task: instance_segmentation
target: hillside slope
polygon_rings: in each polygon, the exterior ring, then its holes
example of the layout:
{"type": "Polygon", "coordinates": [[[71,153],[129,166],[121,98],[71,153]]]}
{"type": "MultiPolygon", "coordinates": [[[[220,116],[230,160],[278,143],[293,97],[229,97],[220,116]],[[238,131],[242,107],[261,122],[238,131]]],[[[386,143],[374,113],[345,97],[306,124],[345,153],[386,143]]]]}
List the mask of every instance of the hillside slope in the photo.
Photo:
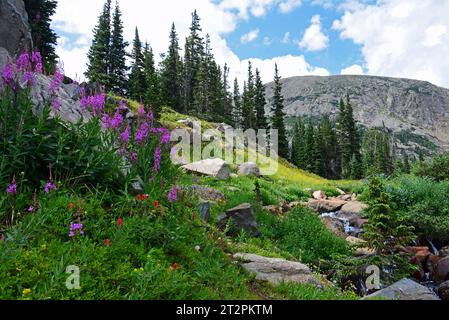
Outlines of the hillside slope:
{"type": "MultiPolygon", "coordinates": [[[[429,153],[449,149],[449,89],[438,87],[427,82],[406,79],[366,76],[333,76],[327,77],[308,76],[304,77],[295,77],[283,79],[283,94],[285,98],[285,111],[290,119],[301,116],[319,116],[327,113],[334,117],[338,111],[339,100],[348,94],[354,107],[356,119],[365,127],[380,127],[384,122],[388,129],[394,132],[399,149],[405,149],[412,153],[416,153],[417,148],[423,148],[429,153]]],[[[268,103],[267,110],[272,100],[273,94],[273,82],[266,85],[268,103]]]]}

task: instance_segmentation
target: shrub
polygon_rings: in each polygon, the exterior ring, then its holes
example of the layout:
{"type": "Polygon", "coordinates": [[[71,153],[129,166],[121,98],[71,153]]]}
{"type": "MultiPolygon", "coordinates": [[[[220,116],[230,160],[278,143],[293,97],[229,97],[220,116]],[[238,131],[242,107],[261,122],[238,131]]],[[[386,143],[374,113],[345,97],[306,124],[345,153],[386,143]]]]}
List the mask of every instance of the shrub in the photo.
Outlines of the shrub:
{"type": "Polygon", "coordinates": [[[431,159],[427,161],[418,162],[414,165],[412,169],[412,173],[418,176],[425,177],[429,177],[434,179],[437,181],[449,180],[449,152],[444,154],[435,156],[431,159]]]}

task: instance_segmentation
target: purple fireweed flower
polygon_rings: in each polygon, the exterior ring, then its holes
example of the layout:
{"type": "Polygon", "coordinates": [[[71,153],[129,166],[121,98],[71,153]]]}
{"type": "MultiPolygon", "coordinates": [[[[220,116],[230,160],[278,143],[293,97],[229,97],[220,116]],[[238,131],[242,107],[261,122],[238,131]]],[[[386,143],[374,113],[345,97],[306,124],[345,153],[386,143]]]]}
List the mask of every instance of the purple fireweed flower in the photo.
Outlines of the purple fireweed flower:
{"type": "Polygon", "coordinates": [[[55,96],[52,100],[51,107],[52,105],[53,110],[58,111],[60,110],[61,104],[60,100],[56,97],[55,96]]]}
{"type": "Polygon", "coordinates": [[[111,123],[112,119],[111,118],[108,114],[104,114],[102,118],[102,125],[104,129],[109,129],[111,127],[111,123]]]}
{"type": "Polygon", "coordinates": [[[26,53],[22,53],[16,61],[16,65],[18,70],[22,72],[22,71],[26,71],[29,69],[30,63],[30,59],[29,54],[25,52],[26,53]]]}
{"type": "Polygon", "coordinates": [[[151,131],[154,134],[160,134],[160,144],[163,145],[168,145],[170,142],[171,138],[171,134],[169,130],[165,128],[152,128],[151,131]]]}
{"type": "Polygon", "coordinates": [[[69,236],[72,238],[74,238],[76,236],[76,232],[78,231],[80,235],[84,235],[83,226],[83,224],[79,223],[71,223],[70,228],[69,236]]]}
{"type": "Polygon", "coordinates": [[[139,117],[144,117],[145,115],[145,109],[143,104],[140,104],[139,108],[138,109],[138,113],[139,117]]]}
{"type": "Polygon", "coordinates": [[[31,213],[34,212],[35,208],[32,206],[30,206],[27,211],[31,213]]]}
{"type": "Polygon", "coordinates": [[[11,63],[7,63],[4,68],[2,72],[2,78],[4,82],[8,85],[12,84],[14,81],[14,79],[15,75],[13,66],[11,63]]]}
{"type": "Polygon", "coordinates": [[[45,193],[48,194],[49,194],[51,190],[56,191],[57,189],[56,185],[51,181],[50,181],[48,182],[47,182],[44,188],[45,193]]]}
{"type": "Polygon", "coordinates": [[[123,123],[124,120],[122,114],[120,112],[116,112],[111,122],[110,123],[110,127],[114,129],[118,129],[123,123]]]}
{"type": "Polygon", "coordinates": [[[106,100],[106,96],[103,92],[102,94],[95,96],[92,97],[91,106],[92,104],[92,112],[95,114],[93,115],[97,115],[101,114],[104,108],[106,100]]]}
{"type": "Polygon", "coordinates": [[[34,73],[30,71],[25,71],[23,77],[24,82],[29,86],[33,86],[35,84],[35,80],[34,73]]]}
{"type": "Polygon", "coordinates": [[[124,144],[126,144],[130,142],[131,132],[131,128],[129,124],[120,136],[121,140],[124,144]]]}
{"type": "Polygon", "coordinates": [[[57,69],[50,84],[50,90],[52,94],[57,94],[59,91],[64,79],[64,75],[58,70],[57,69]]]}
{"type": "Polygon", "coordinates": [[[13,180],[11,184],[7,187],[6,192],[11,195],[16,195],[17,193],[17,186],[16,179],[17,178],[13,177],[13,180]]]}
{"type": "Polygon", "coordinates": [[[123,111],[127,109],[126,101],[122,99],[123,100],[120,100],[118,108],[119,111],[123,111]]]}
{"type": "Polygon", "coordinates": [[[178,188],[177,186],[173,186],[171,190],[168,195],[168,199],[170,203],[172,203],[176,201],[178,196],[178,188]]]}
{"type": "Polygon", "coordinates": [[[148,136],[149,132],[149,125],[147,122],[143,122],[137,129],[136,132],[135,137],[135,141],[138,145],[139,144],[143,143],[148,136]]]}
{"type": "Polygon", "coordinates": [[[156,173],[157,172],[160,170],[161,162],[161,148],[162,147],[158,146],[155,151],[154,156],[154,162],[153,169],[156,173]]]}
{"type": "Polygon", "coordinates": [[[134,151],[130,153],[130,160],[132,164],[135,164],[137,162],[138,158],[138,153],[134,151]]]}
{"type": "Polygon", "coordinates": [[[40,52],[35,51],[35,52],[32,53],[32,61],[35,65],[35,69],[38,73],[42,73],[42,58],[40,52]]]}

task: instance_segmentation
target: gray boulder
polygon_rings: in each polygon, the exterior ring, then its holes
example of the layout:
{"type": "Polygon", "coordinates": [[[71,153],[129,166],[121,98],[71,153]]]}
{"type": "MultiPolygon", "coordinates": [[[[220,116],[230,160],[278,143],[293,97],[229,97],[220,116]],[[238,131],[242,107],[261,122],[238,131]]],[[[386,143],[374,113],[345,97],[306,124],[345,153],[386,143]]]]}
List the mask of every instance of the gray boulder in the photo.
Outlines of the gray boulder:
{"type": "Polygon", "coordinates": [[[33,47],[33,44],[30,26],[28,22],[28,17],[23,0],[0,0],[0,47],[4,48],[14,57],[25,51],[31,51],[33,47]]]}
{"type": "Polygon", "coordinates": [[[249,233],[254,236],[260,236],[260,232],[254,215],[253,209],[251,205],[247,203],[245,203],[234,208],[227,210],[226,213],[218,217],[217,222],[218,226],[223,230],[229,222],[232,222],[232,226],[233,226],[229,232],[230,235],[236,235],[243,230],[249,233]]]}
{"type": "Polygon", "coordinates": [[[0,71],[1,73],[4,69],[4,68],[9,61],[11,61],[11,58],[9,52],[4,48],[0,47],[0,71]]]}
{"type": "Polygon", "coordinates": [[[266,281],[273,285],[277,285],[288,282],[305,285],[313,285],[317,287],[322,287],[322,284],[318,276],[312,273],[308,266],[298,262],[289,261],[284,259],[263,257],[254,254],[238,253],[232,257],[242,263],[242,267],[249,272],[256,274],[256,280],[262,281],[266,281]]]}
{"type": "Polygon", "coordinates": [[[252,175],[258,177],[261,175],[260,170],[256,163],[251,162],[247,162],[240,165],[238,172],[239,175],[244,176],[248,176],[252,175]]]}
{"type": "Polygon", "coordinates": [[[182,168],[188,171],[209,176],[224,180],[228,179],[231,173],[229,167],[224,160],[217,158],[212,159],[208,159],[189,164],[182,166],[182,168]]]}
{"type": "MultiPolygon", "coordinates": [[[[72,85],[69,86],[71,93],[66,89],[66,85],[62,85],[57,97],[61,104],[59,111],[52,111],[52,116],[59,115],[63,120],[75,123],[83,116],[84,121],[88,121],[91,117],[89,113],[81,109],[80,102],[81,101],[72,99],[71,95],[73,95],[73,89],[72,85]]],[[[33,104],[33,110],[35,114],[41,112],[47,102],[51,101],[51,97],[50,84],[52,79],[47,76],[39,74],[35,74],[36,83],[31,87],[30,94],[33,104]]]]}
{"type": "Polygon", "coordinates": [[[209,222],[211,217],[211,211],[210,213],[211,207],[211,203],[207,201],[202,201],[199,206],[199,210],[201,219],[206,222],[209,222]]]}
{"type": "Polygon", "coordinates": [[[369,296],[365,297],[365,299],[376,298],[381,298],[389,300],[441,300],[430,289],[410,279],[404,279],[396,283],[369,296]]]}
{"type": "Polygon", "coordinates": [[[220,191],[211,187],[199,185],[192,185],[191,188],[193,197],[194,196],[198,196],[200,199],[208,201],[218,202],[222,201],[226,201],[226,197],[223,192],[220,191]]]}
{"type": "Polygon", "coordinates": [[[319,213],[326,213],[339,211],[346,203],[347,202],[338,199],[324,200],[320,200],[310,199],[307,204],[308,208],[315,211],[319,213]]]}

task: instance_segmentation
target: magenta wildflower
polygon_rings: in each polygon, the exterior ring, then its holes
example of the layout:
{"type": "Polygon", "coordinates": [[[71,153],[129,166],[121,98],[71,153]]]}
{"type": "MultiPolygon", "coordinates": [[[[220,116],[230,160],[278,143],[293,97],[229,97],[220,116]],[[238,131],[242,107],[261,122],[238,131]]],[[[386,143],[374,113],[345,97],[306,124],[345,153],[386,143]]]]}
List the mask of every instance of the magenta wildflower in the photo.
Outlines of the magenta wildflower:
{"type": "Polygon", "coordinates": [[[48,182],[47,182],[44,188],[45,193],[48,194],[49,194],[51,190],[56,191],[57,189],[56,185],[51,181],[50,181],[48,182]]]}
{"type": "Polygon", "coordinates": [[[129,124],[120,136],[122,142],[125,144],[126,144],[130,142],[131,132],[131,128],[129,124]]]}
{"type": "Polygon", "coordinates": [[[127,108],[126,101],[122,99],[123,100],[120,100],[118,108],[119,111],[123,111],[128,109],[127,108]]]}
{"type": "Polygon", "coordinates": [[[35,84],[35,80],[34,73],[30,71],[25,71],[23,77],[24,82],[29,86],[33,86],[35,84]]]}
{"type": "Polygon", "coordinates": [[[64,75],[58,70],[57,69],[50,84],[50,90],[52,94],[57,94],[59,91],[64,79],[64,75]]]}
{"type": "Polygon", "coordinates": [[[51,105],[53,109],[53,110],[58,111],[60,110],[61,104],[60,100],[56,97],[55,96],[52,100],[52,104],[51,105]]]}
{"type": "MultiPolygon", "coordinates": [[[[84,110],[88,110],[92,112],[95,116],[97,116],[101,114],[104,108],[106,99],[106,95],[103,93],[95,96],[83,97],[82,97],[80,101],[81,107],[84,110]]],[[[83,93],[81,96],[83,96],[84,92],[83,93]]]]}
{"type": "Polygon", "coordinates": [[[108,114],[104,114],[102,118],[102,124],[104,129],[109,129],[111,127],[111,123],[112,119],[111,118],[108,114]]]}
{"type": "Polygon", "coordinates": [[[11,63],[7,63],[5,66],[3,71],[2,72],[2,78],[4,82],[8,85],[12,84],[14,81],[14,77],[15,77],[13,65],[11,63]]]}
{"type": "Polygon", "coordinates": [[[35,69],[38,73],[42,73],[42,58],[40,52],[36,51],[32,53],[32,61],[35,65],[35,69]]]}
{"type": "Polygon", "coordinates": [[[124,120],[122,115],[121,113],[117,111],[114,115],[113,119],[112,120],[110,123],[110,127],[116,129],[117,129],[122,125],[124,120]]]}
{"type": "Polygon", "coordinates": [[[149,125],[147,122],[143,122],[137,129],[136,132],[135,137],[135,141],[138,145],[139,144],[143,143],[148,136],[149,132],[149,125]]]}
{"type": "Polygon", "coordinates": [[[6,192],[11,195],[16,195],[17,193],[17,186],[16,179],[17,178],[13,177],[13,180],[11,184],[7,187],[6,192]]]}
{"type": "Polygon", "coordinates": [[[130,160],[132,164],[135,164],[137,162],[138,158],[138,153],[134,151],[130,153],[130,160]]]}
{"type": "Polygon", "coordinates": [[[139,117],[144,117],[145,115],[145,109],[143,104],[140,104],[139,108],[138,109],[138,113],[139,117]]]}
{"type": "Polygon", "coordinates": [[[83,224],[79,223],[71,223],[69,236],[72,238],[74,238],[76,236],[76,232],[78,231],[80,235],[84,235],[83,226],[83,224]]]}
{"type": "Polygon", "coordinates": [[[154,156],[154,162],[153,169],[156,173],[157,172],[160,170],[161,162],[161,147],[158,145],[155,151],[154,156]]]}
{"type": "Polygon", "coordinates": [[[16,61],[16,65],[18,70],[21,71],[26,71],[29,69],[30,63],[30,59],[29,54],[25,52],[26,53],[22,53],[16,61]]]}
{"type": "Polygon", "coordinates": [[[168,199],[170,203],[172,203],[176,201],[177,201],[178,195],[178,188],[177,186],[173,186],[171,190],[168,195],[168,199]]]}
{"type": "Polygon", "coordinates": [[[31,213],[34,212],[35,208],[32,206],[30,206],[27,211],[31,213]]]}

